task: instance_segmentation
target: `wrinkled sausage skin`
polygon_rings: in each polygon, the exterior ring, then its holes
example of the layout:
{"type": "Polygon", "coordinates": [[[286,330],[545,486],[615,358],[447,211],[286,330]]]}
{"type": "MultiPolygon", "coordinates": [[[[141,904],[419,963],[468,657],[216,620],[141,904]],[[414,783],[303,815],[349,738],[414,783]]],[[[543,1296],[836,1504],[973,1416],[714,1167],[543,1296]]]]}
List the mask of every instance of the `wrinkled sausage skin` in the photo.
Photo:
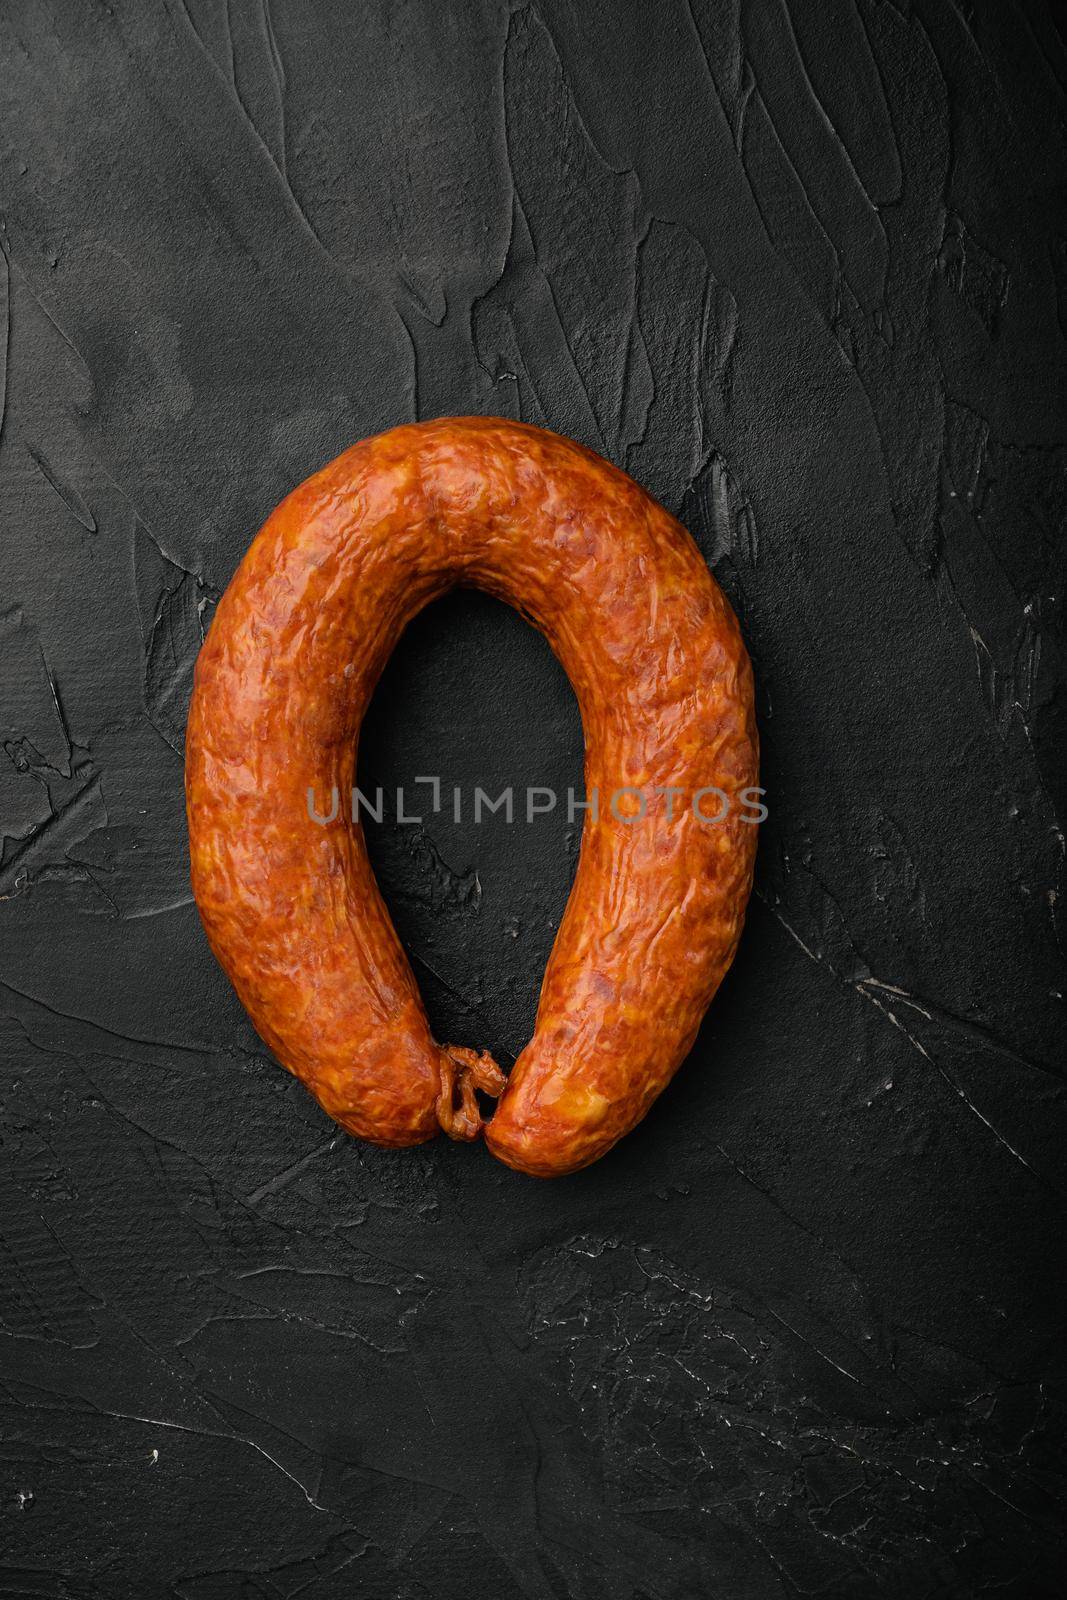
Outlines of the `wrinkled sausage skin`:
{"type": "MultiPolygon", "coordinates": [[[[421,608],[457,584],[480,587],[518,607],[543,631],[574,686],[584,727],[586,794],[600,793],[599,816],[586,812],[578,871],[545,974],[534,1037],[518,1059],[484,1135],[492,1152],[511,1167],[543,1177],[571,1172],[597,1159],[638,1122],[683,1060],[736,948],[751,883],[757,833],[736,797],[759,780],[750,665],[732,612],[685,529],[624,474],[570,440],[503,419],[461,418],[404,426],[355,445],[295,490],[268,519],[223,597],[198,660],[187,737],[186,785],[193,888],[209,941],[263,1039],[345,1129],[380,1145],[413,1145],[444,1129],[458,1139],[477,1136],[482,1120],[473,1089],[499,1093],[505,1081],[489,1056],[433,1040],[413,975],[373,877],[361,831],[348,814],[360,725],[376,682],[405,626],[421,608]],[[689,797],[714,785],[733,801],[726,819],[713,825],[695,816],[689,797]],[[608,798],[625,787],[642,790],[649,811],[643,820],[619,820],[608,798]],[[335,785],[342,803],[326,827],[309,816],[308,788],[324,808],[335,785]],[[671,821],[655,785],[681,789],[671,821]]],[[[621,797],[615,810],[635,809],[636,798],[621,797]]]]}

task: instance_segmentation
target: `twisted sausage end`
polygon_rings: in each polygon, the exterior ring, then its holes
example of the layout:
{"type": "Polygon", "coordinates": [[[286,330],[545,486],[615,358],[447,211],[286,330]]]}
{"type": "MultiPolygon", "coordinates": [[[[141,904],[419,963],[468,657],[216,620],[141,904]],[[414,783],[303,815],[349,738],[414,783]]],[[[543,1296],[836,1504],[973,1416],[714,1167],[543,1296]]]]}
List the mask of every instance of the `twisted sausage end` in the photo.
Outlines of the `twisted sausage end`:
{"type": "Polygon", "coordinates": [[[441,1050],[440,1076],[441,1088],[436,1103],[437,1117],[443,1131],[452,1139],[469,1141],[478,1137],[485,1122],[476,1096],[478,1090],[495,1098],[501,1094],[506,1082],[505,1075],[489,1053],[458,1046],[444,1046],[441,1050]]]}

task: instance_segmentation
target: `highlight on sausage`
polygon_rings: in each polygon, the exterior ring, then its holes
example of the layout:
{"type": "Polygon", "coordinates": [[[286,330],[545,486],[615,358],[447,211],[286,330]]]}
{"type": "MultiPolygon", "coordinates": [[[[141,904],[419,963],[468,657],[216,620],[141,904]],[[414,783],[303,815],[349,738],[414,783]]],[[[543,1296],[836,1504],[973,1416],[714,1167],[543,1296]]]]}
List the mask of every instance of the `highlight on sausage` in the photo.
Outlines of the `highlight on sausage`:
{"type": "Polygon", "coordinates": [[[686,530],[627,476],[578,444],[534,427],[494,418],[450,418],[398,428],[355,445],[292,492],[267,520],[222,598],[197,664],[187,738],[186,788],[193,890],[210,943],[262,1038],[344,1129],[382,1146],[410,1146],[443,1131],[464,1140],[483,1132],[492,1153],[521,1172],[551,1177],[592,1163],[635,1126],[681,1064],[737,946],[753,872],[757,831],[736,800],[759,781],[751,670],[734,615],[686,530]],[[545,635],[573,684],[584,725],[586,794],[722,791],[730,803],[722,820],[709,824],[689,805],[650,807],[640,822],[621,805],[586,811],[577,874],[544,976],[534,1035],[506,1079],[489,1054],[434,1041],[414,977],[373,876],[361,828],[342,805],[328,826],[312,819],[307,794],[352,793],[359,728],[377,680],[405,626],[423,607],[456,585],[477,586],[519,608],[545,635]],[[492,1119],[484,1122],[476,1091],[500,1097],[492,1119]]]}

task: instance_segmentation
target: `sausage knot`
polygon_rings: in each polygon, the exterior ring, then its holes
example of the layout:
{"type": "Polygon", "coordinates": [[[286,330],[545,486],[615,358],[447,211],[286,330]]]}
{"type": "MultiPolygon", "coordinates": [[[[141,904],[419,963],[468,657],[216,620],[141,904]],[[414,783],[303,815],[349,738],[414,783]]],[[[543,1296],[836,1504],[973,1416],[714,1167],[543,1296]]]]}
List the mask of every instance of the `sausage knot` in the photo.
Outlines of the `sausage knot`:
{"type": "Polygon", "coordinates": [[[443,1131],[452,1139],[469,1141],[478,1137],[485,1122],[476,1095],[478,1090],[495,1098],[501,1094],[506,1082],[505,1075],[489,1053],[458,1046],[443,1046],[440,1053],[440,1091],[436,1104],[438,1120],[443,1131]]]}

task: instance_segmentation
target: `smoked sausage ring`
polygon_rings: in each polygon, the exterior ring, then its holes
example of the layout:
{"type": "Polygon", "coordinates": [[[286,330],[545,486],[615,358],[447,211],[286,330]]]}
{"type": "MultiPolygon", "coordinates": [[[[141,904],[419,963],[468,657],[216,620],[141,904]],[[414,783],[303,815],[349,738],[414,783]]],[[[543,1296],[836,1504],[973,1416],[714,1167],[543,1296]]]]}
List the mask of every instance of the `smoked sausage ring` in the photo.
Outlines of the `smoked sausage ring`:
{"type": "Polygon", "coordinates": [[[357,444],[297,488],[268,519],[224,594],[197,663],[187,738],[186,788],[193,889],[210,944],[263,1039],[344,1129],[382,1146],[409,1146],[444,1131],[473,1139],[484,1125],[475,1090],[501,1096],[484,1134],[491,1151],[511,1167],[544,1177],[571,1172],[599,1158],[640,1120],[684,1058],[736,948],[752,879],[756,830],[740,799],[758,780],[751,669],[734,615],[686,530],[622,472],[573,442],[533,427],[494,418],[457,418],[404,426],[357,444]],[[597,815],[587,809],[576,877],[544,978],[534,1035],[506,1081],[490,1055],[434,1041],[417,987],[372,873],[361,829],[349,816],[359,729],[374,687],[405,626],[423,607],[455,585],[477,586],[521,609],[544,634],[567,672],[579,702],[585,738],[586,797],[600,795],[597,815]],[[328,826],[312,817],[307,794],[345,797],[328,826]],[[716,789],[730,802],[719,821],[720,801],[693,800],[716,789]]]}

